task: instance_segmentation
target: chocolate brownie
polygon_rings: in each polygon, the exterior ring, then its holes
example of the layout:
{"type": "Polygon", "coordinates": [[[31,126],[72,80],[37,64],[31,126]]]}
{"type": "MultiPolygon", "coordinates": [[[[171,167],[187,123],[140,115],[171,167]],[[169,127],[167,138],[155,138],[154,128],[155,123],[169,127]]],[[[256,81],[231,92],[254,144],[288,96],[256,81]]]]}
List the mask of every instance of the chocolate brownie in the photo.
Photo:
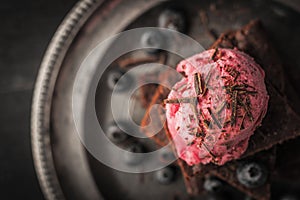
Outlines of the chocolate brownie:
{"type": "MultiPolygon", "coordinates": [[[[262,125],[251,138],[248,149],[241,160],[230,162],[223,166],[218,167],[214,164],[189,166],[179,158],[177,162],[181,169],[186,185],[188,193],[195,195],[203,192],[202,184],[206,174],[210,174],[218,177],[224,180],[241,191],[256,199],[270,199],[270,185],[268,182],[263,186],[256,188],[247,188],[238,182],[235,173],[237,163],[253,159],[257,159],[263,161],[271,173],[275,163],[275,151],[272,147],[277,144],[300,135],[300,117],[291,107],[285,94],[285,82],[283,74],[283,67],[278,55],[268,40],[265,32],[260,21],[254,20],[240,30],[232,31],[222,34],[218,40],[213,44],[211,48],[221,47],[226,48],[237,48],[247,53],[255,59],[264,69],[266,73],[266,81],[267,87],[270,97],[268,112],[264,120],[262,125]]],[[[158,86],[149,106],[156,104],[161,104],[170,91],[162,86],[158,86]]],[[[160,145],[165,145],[168,141],[166,135],[169,136],[166,124],[163,130],[152,138],[160,145]]],[[[142,121],[142,126],[145,126],[149,121],[149,116],[147,111],[142,121]]],[[[157,117],[164,119],[164,110],[161,108],[157,117]]],[[[167,73],[165,73],[165,79],[171,78],[167,73]]],[[[147,134],[151,129],[143,130],[147,134]]]]}

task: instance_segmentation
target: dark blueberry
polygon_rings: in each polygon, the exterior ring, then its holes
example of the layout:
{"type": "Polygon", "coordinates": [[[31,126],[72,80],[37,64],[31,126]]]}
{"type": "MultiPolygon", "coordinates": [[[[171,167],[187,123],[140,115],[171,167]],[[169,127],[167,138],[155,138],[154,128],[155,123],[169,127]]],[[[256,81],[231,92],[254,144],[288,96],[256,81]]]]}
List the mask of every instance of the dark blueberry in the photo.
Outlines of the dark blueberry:
{"type": "Polygon", "coordinates": [[[155,29],[151,29],[146,32],[141,36],[141,40],[140,40],[142,48],[146,48],[146,51],[150,53],[156,53],[160,51],[163,47],[165,43],[165,39],[164,36],[161,31],[155,29]]]}
{"type": "Polygon", "coordinates": [[[131,83],[132,80],[130,78],[128,74],[124,75],[124,72],[123,72],[119,70],[110,70],[112,71],[108,72],[107,79],[107,83],[108,87],[112,90],[119,91],[123,91],[127,89],[131,83]]]}
{"type": "Polygon", "coordinates": [[[237,170],[237,179],[238,179],[240,183],[249,188],[253,188],[258,187],[262,185],[266,182],[267,178],[268,175],[267,170],[264,165],[254,162],[248,162],[250,163],[245,163],[239,166],[237,170]]]}
{"type": "Polygon", "coordinates": [[[125,148],[125,152],[126,150],[124,157],[124,161],[129,165],[135,165],[139,164],[142,160],[143,158],[142,154],[137,154],[139,153],[143,153],[143,147],[140,143],[134,142],[133,142],[126,147],[125,148]]]}
{"type": "Polygon", "coordinates": [[[181,32],[185,32],[186,28],[186,18],[184,12],[181,11],[177,9],[165,9],[160,15],[158,19],[158,26],[163,28],[167,28],[173,30],[181,32]]]}
{"type": "Polygon", "coordinates": [[[166,167],[155,172],[155,177],[158,182],[162,184],[170,184],[175,178],[175,169],[173,167],[167,166],[169,167],[166,167]]]}
{"type": "Polygon", "coordinates": [[[222,181],[214,177],[208,177],[210,178],[206,178],[203,185],[204,189],[209,192],[216,192],[220,191],[223,185],[223,183],[221,182],[222,181]]]}
{"type": "Polygon", "coordinates": [[[123,141],[127,138],[127,134],[122,131],[116,124],[113,124],[109,126],[106,132],[107,136],[112,142],[119,143],[123,141]]]}
{"type": "Polygon", "coordinates": [[[169,163],[170,162],[175,161],[176,158],[172,150],[167,148],[163,149],[161,149],[159,150],[160,156],[161,161],[165,163],[169,163]]]}

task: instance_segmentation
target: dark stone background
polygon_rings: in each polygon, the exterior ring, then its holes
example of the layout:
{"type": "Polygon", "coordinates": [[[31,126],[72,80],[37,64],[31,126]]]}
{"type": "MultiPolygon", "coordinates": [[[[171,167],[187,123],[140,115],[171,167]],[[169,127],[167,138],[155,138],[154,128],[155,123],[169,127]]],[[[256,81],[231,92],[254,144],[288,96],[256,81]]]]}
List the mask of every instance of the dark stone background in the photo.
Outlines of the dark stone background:
{"type": "Polygon", "coordinates": [[[37,0],[5,0],[0,2],[0,17],[1,21],[0,28],[0,113],[0,133],[1,137],[0,142],[0,199],[43,199],[34,170],[31,151],[30,140],[30,111],[32,94],[35,80],[40,62],[50,40],[58,26],[66,14],[76,2],[76,0],[45,0],[41,1],[37,0]]]}
{"type": "MultiPolygon", "coordinates": [[[[38,200],[43,198],[34,169],[31,151],[30,140],[30,117],[31,101],[35,79],[38,71],[38,68],[48,44],[56,29],[66,14],[76,2],[76,0],[2,0],[0,3],[0,91],[0,137],[0,199],[8,199],[12,200],[17,199],[30,199],[38,200]]],[[[296,6],[300,11],[299,4],[295,3],[298,0],[283,0],[288,4],[296,6]]]]}

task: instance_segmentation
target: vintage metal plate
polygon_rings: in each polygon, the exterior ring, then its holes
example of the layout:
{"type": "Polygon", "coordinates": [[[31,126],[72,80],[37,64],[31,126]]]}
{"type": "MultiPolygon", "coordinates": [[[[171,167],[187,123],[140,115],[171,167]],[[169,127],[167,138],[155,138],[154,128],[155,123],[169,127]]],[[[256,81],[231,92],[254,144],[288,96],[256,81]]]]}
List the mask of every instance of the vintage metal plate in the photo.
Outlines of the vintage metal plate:
{"type": "MultiPolygon", "coordinates": [[[[298,49],[300,42],[300,14],[296,10],[277,1],[211,1],[211,2],[192,0],[184,2],[180,1],[144,0],[120,0],[102,1],[82,0],[72,9],[57,31],[50,44],[42,62],[36,84],[33,101],[31,129],[34,160],[41,187],[47,199],[169,199],[186,199],[187,196],[180,173],[175,166],[175,178],[170,184],[160,184],[156,177],[156,172],[144,174],[130,174],[117,171],[103,165],[91,156],[82,145],[77,136],[72,113],[71,98],[74,80],[79,66],[86,57],[99,41],[103,40],[110,36],[123,30],[139,27],[151,26],[155,27],[158,23],[158,18],[163,11],[174,6],[185,12],[186,34],[198,41],[206,48],[213,42],[218,35],[227,30],[240,28],[251,20],[257,18],[261,19],[265,27],[270,34],[270,39],[282,57],[286,67],[286,73],[299,94],[300,88],[298,84],[300,71],[300,62],[298,58],[298,49]]],[[[96,97],[96,107],[100,123],[107,124],[111,122],[111,112],[103,107],[107,104],[107,98],[101,97],[110,95],[109,90],[98,89],[96,97]]],[[[178,60],[177,56],[170,56],[167,63],[174,66],[178,60]]],[[[100,80],[99,85],[108,85],[105,78],[100,80]]],[[[282,194],[289,193],[288,187],[282,187],[282,194]]],[[[229,187],[225,186],[230,193],[239,193],[229,187]]],[[[139,141],[148,145],[154,145],[148,141],[139,141]]],[[[113,63],[110,69],[117,69],[113,63]]],[[[109,69],[104,77],[109,76],[109,69]]],[[[135,58],[142,54],[137,52],[135,58]]]]}

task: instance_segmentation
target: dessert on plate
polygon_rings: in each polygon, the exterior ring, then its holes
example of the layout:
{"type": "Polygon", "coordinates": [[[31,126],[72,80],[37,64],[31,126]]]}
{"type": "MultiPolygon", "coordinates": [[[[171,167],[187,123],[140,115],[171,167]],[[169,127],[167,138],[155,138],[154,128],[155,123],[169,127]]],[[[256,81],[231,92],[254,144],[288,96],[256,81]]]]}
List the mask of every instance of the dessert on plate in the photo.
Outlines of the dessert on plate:
{"type": "MultiPolygon", "coordinates": [[[[141,123],[143,132],[151,137],[157,144],[163,146],[172,140],[174,148],[180,158],[177,161],[183,175],[188,193],[195,195],[203,193],[203,182],[206,176],[215,176],[227,182],[234,187],[256,199],[270,199],[270,180],[273,174],[269,174],[264,183],[254,187],[246,187],[237,180],[236,171],[241,164],[252,160],[258,160],[271,172],[275,171],[276,152],[277,144],[296,137],[300,135],[300,117],[291,106],[285,93],[289,83],[284,79],[283,67],[278,55],[268,40],[260,20],[254,20],[239,30],[226,32],[220,36],[208,51],[181,62],[177,69],[187,76],[178,82],[178,78],[170,76],[170,72],[166,71],[160,76],[160,80],[169,80],[176,83],[172,91],[162,86],[157,86],[154,95],[147,105],[147,110],[141,123]],[[214,68],[220,74],[215,74],[212,80],[221,78],[223,72],[232,84],[228,89],[226,81],[221,81],[222,85],[214,92],[223,96],[222,100],[227,100],[237,105],[233,110],[231,106],[222,111],[221,122],[216,121],[215,113],[222,105],[222,101],[214,100],[215,106],[204,102],[196,104],[196,111],[189,105],[194,103],[194,98],[216,98],[215,94],[209,95],[209,89],[205,80],[208,76],[206,69],[189,66],[185,68],[185,64],[195,62],[200,57],[199,62],[215,63],[223,51],[226,56],[224,61],[220,60],[221,66],[214,68]],[[209,127],[213,129],[220,129],[219,133],[231,134],[233,142],[228,149],[215,149],[203,144],[203,129],[207,131],[209,127]],[[156,117],[161,118],[162,123],[167,115],[168,120],[164,125],[164,129],[152,137],[151,127],[146,126],[150,121],[149,117],[150,107],[155,104],[162,104],[167,109],[160,109],[156,117]],[[230,65],[229,54],[242,56],[236,62],[244,61],[250,63],[250,68],[245,67],[246,71],[251,73],[243,76],[243,72],[234,68],[234,71],[226,72],[224,64],[228,61],[230,65]],[[247,79],[252,81],[247,87],[240,88],[249,92],[243,96],[243,102],[232,102],[232,95],[234,100],[239,94],[230,88],[234,85],[238,85],[247,79]],[[191,123],[186,123],[187,118],[176,114],[180,109],[184,110],[187,117],[191,114],[191,120],[194,125],[191,130],[191,136],[188,131],[180,133],[175,124],[179,122],[186,128],[191,123]],[[195,112],[205,107],[211,108],[203,111],[204,117],[195,119],[195,112]],[[181,84],[191,86],[184,90],[188,93],[174,91],[180,89],[181,84]],[[251,115],[245,106],[245,101],[251,109],[251,115]],[[202,143],[202,149],[197,147],[197,142],[202,143]],[[238,152],[234,153],[230,150],[239,148],[238,152]],[[180,154],[185,151],[195,155],[180,154]],[[229,128],[225,128],[222,133],[223,126],[227,124],[229,128]],[[200,121],[200,129],[197,125],[196,120],[200,121]],[[246,128],[250,129],[245,133],[241,132],[246,128]],[[257,70],[255,75],[250,72],[257,70]],[[253,134],[256,127],[261,125],[253,134]],[[188,136],[186,143],[184,136],[188,136]],[[183,137],[177,137],[181,133],[183,137]],[[219,70],[222,65],[222,71],[219,70]]],[[[217,148],[224,142],[224,138],[215,141],[217,148]]]]}
{"type": "Polygon", "coordinates": [[[177,67],[177,71],[186,75],[174,85],[167,98],[164,102],[166,110],[167,125],[178,156],[189,165],[214,163],[218,165],[222,165],[231,160],[237,159],[244,153],[247,148],[250,137],[261,123],[266,113],[269,98],[264,81],[264,71],[250,56],[236,49],[217,48],[202,52],[180,62],[177,67]]]}

